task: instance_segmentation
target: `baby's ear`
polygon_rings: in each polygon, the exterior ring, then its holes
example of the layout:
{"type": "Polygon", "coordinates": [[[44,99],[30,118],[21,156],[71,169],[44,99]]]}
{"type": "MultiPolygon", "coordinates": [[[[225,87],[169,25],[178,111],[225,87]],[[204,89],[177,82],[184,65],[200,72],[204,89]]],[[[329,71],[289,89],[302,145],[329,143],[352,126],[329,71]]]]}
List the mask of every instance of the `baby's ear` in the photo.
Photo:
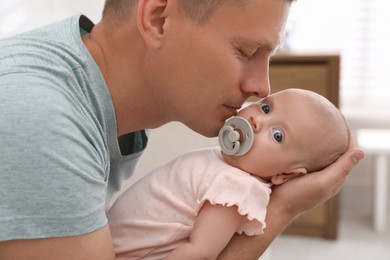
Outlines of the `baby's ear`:
{"type": "Polygon", "coordinates": [[[291,179],[307,174],[307,169],[305,168],[297,168],[287,173],[278,174],[274,176],[271,178],[271,182],[275,185],[279,185],[291,179]]]}

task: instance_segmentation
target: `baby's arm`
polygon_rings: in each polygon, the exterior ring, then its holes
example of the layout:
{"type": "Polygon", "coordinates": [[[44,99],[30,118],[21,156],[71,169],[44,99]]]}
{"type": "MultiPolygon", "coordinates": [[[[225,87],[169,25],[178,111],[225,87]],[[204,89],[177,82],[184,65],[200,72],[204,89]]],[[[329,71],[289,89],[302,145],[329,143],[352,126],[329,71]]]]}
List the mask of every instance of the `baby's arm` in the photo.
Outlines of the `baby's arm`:
{"type": "Polygon", "coordinates": [[[219,205],[212,205],[208,202],[206,202],[201,209],[195,221],[194,227],[189,239],[189,242],[177,248],[173,251],[165,258],[166,260],[173,259],[184,259],[188,260],[193,259],[215,259],[225,247],[231,239],[241,222],[242,216],[238,213],[236,205],[230,207],[219,205]]]}

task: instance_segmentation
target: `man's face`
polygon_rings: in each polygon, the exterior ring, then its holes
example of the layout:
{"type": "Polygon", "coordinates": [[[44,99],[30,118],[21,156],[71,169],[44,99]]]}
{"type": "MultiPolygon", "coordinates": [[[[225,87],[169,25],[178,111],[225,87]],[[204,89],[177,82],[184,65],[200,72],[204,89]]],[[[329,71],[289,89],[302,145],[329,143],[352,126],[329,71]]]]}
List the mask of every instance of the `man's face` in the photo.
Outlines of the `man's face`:
{"type": "Polygon", "coordinates": [[[289,0],[253,0],[246,7],[230,6],[220,6],[203,27],[188,18],[179,9],[165,22],[166,35],[161,47],[155,54],[151,71],[154,79],[151,83],[158,98],[158,102],[161,107],[168,108],[165,112],[171,115],[170,120],[180,121],[198,133],[208,136],[216,136],[226,119],[234,115],[248,97],[254,95],[261,97],[267,96],[270,90],[268,73],[270,57],[281,42],[290,6],[289,0]]]}

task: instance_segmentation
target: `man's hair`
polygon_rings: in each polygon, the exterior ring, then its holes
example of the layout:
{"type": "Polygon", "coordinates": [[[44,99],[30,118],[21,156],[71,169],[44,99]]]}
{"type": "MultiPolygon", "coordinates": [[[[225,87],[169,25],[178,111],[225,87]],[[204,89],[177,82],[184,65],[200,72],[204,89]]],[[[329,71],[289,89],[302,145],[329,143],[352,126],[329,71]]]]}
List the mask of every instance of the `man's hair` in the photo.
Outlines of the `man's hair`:
{"type": "MultiPolygon", "coordinates": [[[[226,5],[231,5],[244,6],[253,0],[179,0],[180,6],[186,15],[199,24],[206,24],[209,18],[219,6],[226,5]]],[[[103,18],[116,19],[121,19],[125,18],[129,15],[129,11],[135,6],[138,0],[106,0],[103,11],[103,18]]],[[[286,0],[292,2],[295,0],[286,0]]]]}
{"type": "Polygon", "coordinates": [[[129,15],[129,12],[138,1],[139,0],[105,0],[105,2],[102,15],[104,19],[115,20],[121,20],[125,18],[129,15]]]}
{"type": "Polygon", "coordinates": [[[210,16],[214,13],[217,8],[223,5],[229,5],[244,6],[252,0],[180,0],[180,5],[185,14],[189,17],[196,22],[200,24],[206,24],[210,16]]]}

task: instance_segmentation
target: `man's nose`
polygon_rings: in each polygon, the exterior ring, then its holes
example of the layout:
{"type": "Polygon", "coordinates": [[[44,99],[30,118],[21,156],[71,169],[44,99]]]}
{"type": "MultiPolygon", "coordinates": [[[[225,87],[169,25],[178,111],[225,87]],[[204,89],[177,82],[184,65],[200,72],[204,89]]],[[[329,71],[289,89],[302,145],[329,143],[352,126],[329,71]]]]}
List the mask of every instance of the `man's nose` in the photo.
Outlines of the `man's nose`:
{"type": "Polygon", "coordinates": [[[268,61],[261,64],[260,63],[260,67],[258,63],[256,64],[252,64],[253,66],[247,68],[243,82],[241,88],[243,92],[247,93],[251,96],[255,96],[261,98],[267,97],[270,93],[269,69],[268,61]]]}

